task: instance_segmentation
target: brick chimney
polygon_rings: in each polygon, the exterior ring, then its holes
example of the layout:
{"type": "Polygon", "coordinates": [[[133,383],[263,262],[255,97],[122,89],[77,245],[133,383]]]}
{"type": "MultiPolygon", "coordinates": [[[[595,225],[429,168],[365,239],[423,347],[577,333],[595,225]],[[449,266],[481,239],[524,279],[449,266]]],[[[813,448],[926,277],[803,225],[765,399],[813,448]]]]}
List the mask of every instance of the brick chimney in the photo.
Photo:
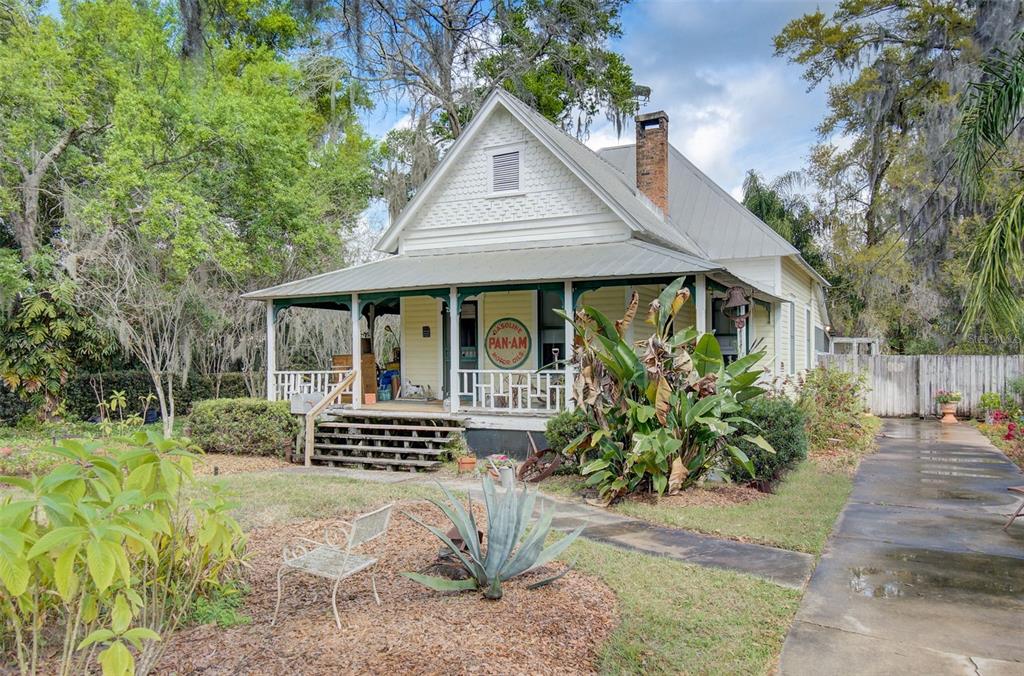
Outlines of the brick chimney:
{"type": "Polygon", "coordinates": [[[664,110],[636,116],[635,120],[636,134],[636,187],[665,214],[668,212],[668,163],[669,158],[668,117],[664,110]]]}

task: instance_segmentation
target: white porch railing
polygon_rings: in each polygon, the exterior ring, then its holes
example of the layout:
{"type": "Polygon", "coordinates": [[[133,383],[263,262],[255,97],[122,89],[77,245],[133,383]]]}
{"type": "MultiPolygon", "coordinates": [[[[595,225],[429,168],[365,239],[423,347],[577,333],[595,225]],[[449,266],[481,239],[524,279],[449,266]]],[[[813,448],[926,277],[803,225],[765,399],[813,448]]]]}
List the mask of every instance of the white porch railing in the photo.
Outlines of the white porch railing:
{"type": "Polygon", "coordinates": [[[460,406],[499,412],[520,413],[557,413],[563,409],[565,397],[565,373],[560,371],[499,370],[474,369],[458,371],[460,406]]]}
{"type": "Polygon", "coordinates": [[[275,399],[287,401],[294,395],[313,394],[317,393],[326,394],[335,386],[344,380],[352,371],[348,370],[327,370],[323,371],[274,371],[275,399]]]}

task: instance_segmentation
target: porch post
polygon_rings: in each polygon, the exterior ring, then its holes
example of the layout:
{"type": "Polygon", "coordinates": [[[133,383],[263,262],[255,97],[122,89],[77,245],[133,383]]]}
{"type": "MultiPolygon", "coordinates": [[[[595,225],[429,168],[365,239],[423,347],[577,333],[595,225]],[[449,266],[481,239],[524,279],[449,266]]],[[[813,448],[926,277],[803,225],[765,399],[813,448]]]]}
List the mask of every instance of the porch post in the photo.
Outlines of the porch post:
{"type": "MultiPolygon", "coordinates": [[[[574,385],[574,374],[571,360],[573,355],[574,331],[572,323],[566,319],[565,326],[564,348],[565,368],[565,383],[564,408],[569,411],[575,407],[573,399],[574,385]]],[[[573,318],[575,313],[573,298],[573,285],[571,280],[565,280],[564,285],[564,304],[563,311],[568,317],[573,318]]]]}
{"type": "Polygon", "coordinates": [[[783,337],[782,332],[783,302],[778,302],[773,304],[773,319],[772,323],[774,335],[774,353],[773,374],[777,374],[783,371],[779,366],[783,363],[782,342],[783,337]]]}
{"type": "Polygon", "coordinates": [[[448,314],[449,324],[449,390],[448,394],[449,400],[449,409],[450,413],[457,413],[459,406],[459,392],[460,388],[459,377],[459,348],[460,344],[458,294],[457,287],[451,286],[449,292],[449,310],[448,314]]]}
{"type": "Polygon", "coordinates": [[[352,360],[352,366],[356,375],[352,387],[352,409],[361,409],[362,398],[361,345],[360,306],[359,293],[352,293],[350,312],[351,316],[352,360]]]}
{"type": "Polygon", "coordinates": [[[698,273],[695,277],[694,296],[695,294],[695,327],[699,335],[703,334],[707,332],[707,308],[706,276],[698,273]]]}
{"type": "Polygon", "coordinates": [[[273,300],[266,300],[266,396],[268,401],[276,401],[276,331],[273,300]]]}

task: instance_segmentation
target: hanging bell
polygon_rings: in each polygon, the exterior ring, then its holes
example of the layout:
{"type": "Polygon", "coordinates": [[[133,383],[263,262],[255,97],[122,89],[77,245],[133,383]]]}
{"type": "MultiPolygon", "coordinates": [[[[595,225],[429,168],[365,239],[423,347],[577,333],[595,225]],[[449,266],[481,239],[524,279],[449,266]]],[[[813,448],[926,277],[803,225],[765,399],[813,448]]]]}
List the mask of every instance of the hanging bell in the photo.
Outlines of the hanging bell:
{"type": "Polygon", "coordinates": [[[722,310],[723,315],[732,320],[738,330],[744,328],[746,322],[747,308],[750,306],[743,287],[735,286],[728,289],[726,293],[726,301],[723,305],[722,310]]]}

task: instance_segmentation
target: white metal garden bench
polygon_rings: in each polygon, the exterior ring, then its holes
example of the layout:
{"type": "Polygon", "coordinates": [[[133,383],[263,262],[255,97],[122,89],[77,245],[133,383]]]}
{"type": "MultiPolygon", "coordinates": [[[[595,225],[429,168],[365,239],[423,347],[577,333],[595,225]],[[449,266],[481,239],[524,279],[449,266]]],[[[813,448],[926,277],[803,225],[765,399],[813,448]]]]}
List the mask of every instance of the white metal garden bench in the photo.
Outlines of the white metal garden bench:
{"type": "MultiPolygon", "coordinates": [[[[284,547],[282,564],[277,575],[277,600],[271,626],[275,624],[281,602],[283,576],[292,570],[334,580],[331,599],[335,621],[340,630],[341,626],[336,597],[341,581],[376,564],[376,559],[352,552],[358,547],[385,534],[389,525],[393,504],[389,504],[372,512],[359,516],[351,522],[342,522],[338,526],[325,529],[323,543],[300,536],[284,547]]],[[[375,576],[371,575],[371,585],[377,606],[381,603],[376,587],[375,576]]]]}

